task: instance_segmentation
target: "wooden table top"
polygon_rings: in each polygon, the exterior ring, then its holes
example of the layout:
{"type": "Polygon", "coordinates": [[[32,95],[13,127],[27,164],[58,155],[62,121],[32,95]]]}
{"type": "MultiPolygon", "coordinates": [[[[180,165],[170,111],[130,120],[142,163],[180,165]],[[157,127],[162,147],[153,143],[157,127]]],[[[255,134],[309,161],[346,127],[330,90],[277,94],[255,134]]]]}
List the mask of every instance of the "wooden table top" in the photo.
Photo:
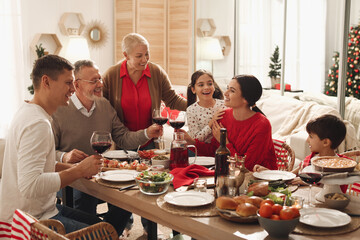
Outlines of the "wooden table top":
{"type": "MultiPolygon", "coordinates": [[[[139,215],[159,224],[161,224],[177,231],[188,235],[196,239],[219,239],[223,240],[227,239],[271,239],[268,235],[266,231],[261,228],[257,223],[238,223],[225,220],[219,216],[213,217],[186,217],[170,213],[157,206],[156,202],[157,196],[152,196],[146,195],[137,190],[129,190],[121,191],[98,184],[95,180],[80,179],[71,184],[72,187],[105,201],[139,215]]],[[[345,239],[359,239],[360,231],[358,228],[356,231],[340,235],[326,236],[329,240],[342,238],[345,239]]],[[[290,234],[290,238],[295,240],[312,239],[324,239],[325,236],[315,236],[294,234],[290,234]]],[[[308,187],[301,187],[293,195],[307,197],[308,191],[308,187]]],[[[319,191],[319,188],[313,187],[313,194],[319,191]]],[[[171,185],[168,192],[173,191],[171,185]]]]}

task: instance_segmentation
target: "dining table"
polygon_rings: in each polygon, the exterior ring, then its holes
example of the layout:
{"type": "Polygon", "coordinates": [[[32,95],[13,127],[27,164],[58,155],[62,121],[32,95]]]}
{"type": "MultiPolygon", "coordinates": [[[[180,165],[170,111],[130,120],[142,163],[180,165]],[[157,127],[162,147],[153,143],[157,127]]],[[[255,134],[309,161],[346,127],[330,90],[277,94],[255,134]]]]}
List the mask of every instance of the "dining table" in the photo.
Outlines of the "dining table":
{"type": "MultiPolygon", "coordinates": [[[[160,207],[157,202],[158,198],[166,194],[160,195],[146,195],[142,193],[136,188],[132,188],[121,191],[119,189],[106,186],[98,183],[95,178],[92,179],[79,179],[72,183],[66,190],[67,198],[71,196],[71,192],[72,188],[76,189],[131,212],[150,220],[150,231],[148,235],[148,239],[157,239],[157,224],[160,224],[176,231],[190,236],[195,239],[203,240],[216,239],[226,240],[235,239],[272,239],[268,234],[257,222],[247,223],[242,223],[230,221],[219,216],[191,217],[166,211],[160,207]]],[[[341,239],[359,239],[360,233],[359,228],[348,232],[339,234],[330,232],[326,234],[316,235],[316,229],[310,234],[312,235],[292,232],[289,236],[290,239],[298,240],[311,239],[326,239],[330,240],[341,239]]],[[[296,196],[303,196],[306,202],[309,189],[307,186],[301,186],[291,195],[296,196]]],[[[322,188],[314,186],[312,191],[312,195],[317,194],[322,188]]],[[[166,193],[175,191],[171,185],[166,193]]],[[[360,220],[360,215],[356,217],[352,216],[358,221],[360,220]]],[[[69,199],[65,200],[69,203],[69,199]]]]}

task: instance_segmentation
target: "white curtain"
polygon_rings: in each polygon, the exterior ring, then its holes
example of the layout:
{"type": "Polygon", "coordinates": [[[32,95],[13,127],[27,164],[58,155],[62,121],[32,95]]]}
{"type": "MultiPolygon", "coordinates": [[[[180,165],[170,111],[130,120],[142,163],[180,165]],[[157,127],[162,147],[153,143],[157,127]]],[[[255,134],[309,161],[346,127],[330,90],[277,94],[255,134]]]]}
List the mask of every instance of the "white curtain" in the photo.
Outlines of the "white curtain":
{"type": "Polygon", "coordinates": [[[2,91],[0,95],[0,110],[1,114],[0,121],[0,138],[4,138],[7,132],[8,127],[14,114],[24,99],[24,89],[26,89],[23,78],[24,61],[22,40],[21,17],[20,0],[0,0],[0,27],[2,34],[0,42],[0,51],[1,55],[0,60],[0,74],[1,72],[0,82],[2,87],[2,91]]]}
{"type": "MultiPolygon", "coordinates": [[[[291,0],[287,2],[287,19],[285,78],[285,83],[291,84],[292,89],[299,89],[320,92],[324,83],[325,73],[325,47],[326,15],[326,0],[291,0]]],[[[252,74],[259,78],[265,88],[270,86],[270,80],[268,76],[269,69],[270,57],[274,51],[276,44],[280,49],[280,59],[282,55],[283,17],[283,0],[240,0],[238,6],[238,21],[237,25],[238,31],[238,49],[236,55],[238,62],[236,69],[237,74],[252,74]]]]}

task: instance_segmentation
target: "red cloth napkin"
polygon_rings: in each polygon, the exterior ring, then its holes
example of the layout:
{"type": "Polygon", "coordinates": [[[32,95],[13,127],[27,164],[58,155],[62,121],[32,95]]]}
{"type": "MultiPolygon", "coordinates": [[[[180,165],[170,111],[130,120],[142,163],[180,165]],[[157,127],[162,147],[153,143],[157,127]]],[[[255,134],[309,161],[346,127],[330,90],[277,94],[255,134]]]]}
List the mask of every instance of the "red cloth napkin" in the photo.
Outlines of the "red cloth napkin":
{"type": "Polygon", "coordinates": [[[198,165],[196,164],[192,164],[185,168],[177,168],[173,169],[170,173],[174,175],[173,183],[174,189],[176,189],[182,186],[186,185],[190,185],[193,183],[194,179],[199,178],[199,176],[214,176],[214,170],[210,170],[203,166],[198,165]]]}

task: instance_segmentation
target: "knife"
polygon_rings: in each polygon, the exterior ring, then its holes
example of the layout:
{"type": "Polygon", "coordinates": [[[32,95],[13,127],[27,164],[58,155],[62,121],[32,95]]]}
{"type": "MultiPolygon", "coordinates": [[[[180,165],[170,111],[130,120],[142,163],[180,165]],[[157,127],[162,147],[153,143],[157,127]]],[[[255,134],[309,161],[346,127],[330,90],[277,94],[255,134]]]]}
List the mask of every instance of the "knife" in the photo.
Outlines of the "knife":
{"type": "Polygon", "coordinates": [[[135,187],[136,185],[137,184],[132,184],[118,189],[120,191],[135,187]]]}

